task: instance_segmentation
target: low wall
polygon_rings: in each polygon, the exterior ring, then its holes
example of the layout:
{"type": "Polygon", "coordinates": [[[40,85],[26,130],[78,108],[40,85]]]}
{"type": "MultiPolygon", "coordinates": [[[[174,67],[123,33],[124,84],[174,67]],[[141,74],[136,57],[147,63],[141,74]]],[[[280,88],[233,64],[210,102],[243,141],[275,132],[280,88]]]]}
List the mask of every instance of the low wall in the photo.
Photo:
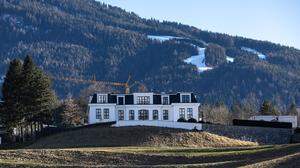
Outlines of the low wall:
{"type": "Polygon", "coordinates": [[[259,144],[284,144],[289,143],[291,142],[291,138],[293,134],[293,129],[275,128],[256,127],[238,126],[227,126],[221,125],[207,124],[203,124],[202,126],[202,130],[208,132],[219,135],[225,136],[231,138],[249,141],[261,143],[259,144]]]}
{"type": "Polygon", "coordinates": [[[118,121],[117,123],[112,126],[118,127],[133,126],[153,126],[157,127],[174,128],[181,129],[192,130],[196,128],[198,130],[202,130],[202,124],[200,123],[185,123],[181,122],[163,121],[118,121]]]}

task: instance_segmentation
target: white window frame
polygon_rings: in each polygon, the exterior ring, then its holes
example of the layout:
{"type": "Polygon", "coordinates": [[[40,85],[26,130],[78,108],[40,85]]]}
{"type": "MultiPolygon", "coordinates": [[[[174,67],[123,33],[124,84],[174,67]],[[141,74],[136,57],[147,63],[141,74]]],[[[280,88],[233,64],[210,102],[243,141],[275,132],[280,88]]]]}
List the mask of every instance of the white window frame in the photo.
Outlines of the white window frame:
{"type": "Polygon", "coordinates": [[[118,120],[120,121],[124,121],[125,119],[125,114],[124,110],[118,110],[118,120]],[[122,115],[121,116],[121,114],[122,114],[122,115]]]}
{"type": "Polygon", "coordinates": [[[185,108],[179,108],[179,118],[181,118],[185,119],[185,108]]]}
{"type": "Polygon", "coordinates": [[[187,118],[189,119],[193,118],[193,108],[187,108],[187,118]]]}
{"type": "Polygon", "coordinates": [[[104,108],[106,109],[103,109],[103,119],[107,119],[105,120],[109,119],[109,115],[110,117],[109,113],[109,109],[108,108],[104,108]]]}
{"type": "Polygon", "coordinates": [[[191,103],[191,94],[182,94],[181,97],[181,101],[179,102],[184,103],[191,103]],[[189,96],[189,101],[188,102],[184,102],[183,99],[184,96],[189,96]]]}
{"type": "Polygon", "coordinates": [[[108,103],[108,96],[105,94],[99,94],[98,97],[98,103],[103,104],[108,103]]]}
{"type": "Polygon", "coordinates": [[[102,120],[102,109],[96,109],[96,119],[98,120],[102,120]]]}
{"type": "Polygon", "coordinates": [[[135,120],[135,111],[133,110],[129,110],[129,120],[132,120],[130,121],[135,120]]]}
{"type": "Polygon", "coordinates": [[[117,104],[120,105],[119,100],[119,98],[123,98],[123,105],[125,105],[125,96],[117,96],[117,104]]]}
{"type": "Polygon", "coordinates": [[[159,120],[159,111],[157,110],[153,110],[152,113],[152,120],[159,120]],[[154,118],[154,116],[158,117],[156,118],[154,118]],[[156,115],[154,115],[154,114],[155,114],[156,115]]]}
{"type": "Polygon", "coordinates": [[[169,96],[162,96],[162,104],[164,105],[169,105],[170,103],[169,96]],[[164,98],[167,98],[167,103],[165,104],[164,102],[164,98]]]}
{"type": "Polygon", "coordinates": [[[163,118],[161,119],[165,120],[169,120],[169,110],[163,110],[163,118]],[[168,115],[165,115],[166,114],[168,115]]]}
{"type": "Polygon", "coordinates": [[[138,120],[145,121],[149,120],[149,110],[143,109],[139,110],[138,111],[138,120]]]}

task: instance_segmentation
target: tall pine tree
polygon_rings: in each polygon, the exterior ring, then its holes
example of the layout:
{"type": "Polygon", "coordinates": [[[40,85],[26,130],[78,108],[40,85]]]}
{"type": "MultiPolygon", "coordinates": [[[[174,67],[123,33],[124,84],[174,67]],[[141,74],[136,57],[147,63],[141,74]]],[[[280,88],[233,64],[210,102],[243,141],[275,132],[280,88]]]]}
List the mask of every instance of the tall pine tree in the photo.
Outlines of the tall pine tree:
{"type": "Polygon", "coordinates": [[[2,89],[3,99],[4,103],[3,104],[3,109],[1,114],[1,118],[2,124],[4,124],[8,132],[12,133],[12,129],[18,125],[19,125],[23,117],[23,116],[20,112],[21,107],[20,96],[21,98],[20,86],[22,67],[22,63],[20,60],[16,59],[11,62],[4,81],[2,89]]]}
{"type": "Polygon", "coordinates": [[[24,135],[29,133],[29,128],[32,135],[37,129],[35,128],[42,128],[42,125],[49,124],[52,120],[52,114],[55,104],[56,106],[57,99],[54,92],[51,88],[51,82],[49,78],[44,74],[42,70],[37,67],[30,56],[27,56],[24,61],[23,66],[20,60],[13,60],[11,63],[4,82],[2,90],[4,102],[3,107],[1,114],[2,124],[4,124],[9,132],[12,133],[13,128],[17,128],[19,135],[24,139],[24,135]]]}
{"type": "Polygon", "coordinates": [[[56,97],[51,87],[51,81],[48,76],[45,75],[42,70],[37,67],[30,56],[27,56],[24,61],[22,72],[22,103],[25,107],[23,110],[26,115],[26,122],[31,124],[34,123],[38,123],[39,125],[48,124],[51,122],[53,109],[57,101],[56,97]]]}

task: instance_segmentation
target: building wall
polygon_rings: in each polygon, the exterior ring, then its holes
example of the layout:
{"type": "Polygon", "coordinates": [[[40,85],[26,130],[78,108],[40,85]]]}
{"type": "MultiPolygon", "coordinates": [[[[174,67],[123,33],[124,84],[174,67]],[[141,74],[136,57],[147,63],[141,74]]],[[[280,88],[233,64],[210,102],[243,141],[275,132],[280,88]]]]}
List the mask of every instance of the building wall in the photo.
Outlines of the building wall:
{"type": "Polygon", "coordinates": [[[131,126],[153,126],[157,127],[174,128],[190,130],[194,130],[194,129],[198,130],[202,130],[202,124],[200,123],[184,123],[180,122],[162,121],[118,121],[117,123],[112,126],[118,127],[131,126]]]}
{"type": "Polygon", "coordinates": [[[254,116],[249,119],[254,120],[260,121],[258,120],[268,121],[272,121],[287,122],[292,123],[293,128],[296,128],[298,123],[297,120],[297,116],[254,116]]]}
{"type": "Polygon", "coordinates": [[[180,108],[184,108],[185,110],[185,119],[189,119],[187,117],[187,108],[192,108],[193,110],[193,118],[197,120],[197,122],[199,118],[198,113],[199,115],[198,110],[198,109],[200,105],[199,103],[173,103],[172,106],[173,104],[174,117],[174,121],[176,121],[180,118],[179,115],[179,110],[180,108]]]}
{"type": "Polygon", "coordinates": [[[100,106],[97,104],[90,104],[89,107],[89,111],[88,120],[89,124],[93,124],[97,123],[108,122],[116,121],[116,117],[115,113],[116,109],[116,105],[114,104],[101,104],[101,106],[100,106]],[[105,108],[109,109],[109,119],[107,120],[100,120],[96,119],[96,109],[101,109],[103,113],[103,109],[107,109],[105,108]]]}
{"type": "Polygon", "coordinates": [[[150,104],[153,104],[153,93],[133,93],[134,97],[134,104],[138,104],[137,100],[138,96],[149,96],[150,98],[150,104]]]}
{"type": "Polygon", "coordinates": [[[89,107],[89,124],[99,123],[104,122],[118,121],[118,111],[123,109],[124,113],[124,120],[129,120],[129,112],[130,110],[134,110],[135,114],[135,120],[138,120],[138,116],[139,110],[148,110],[149,112],[149,120],[153,120],[153,110],[158,110],[159,115],[159,119],[157,120],[163,120],[163,111],[167,109],[169,113],[169,117],[168,120],[164,120],[165,121],[177,121],[179,118],[179,109],[184,107],[185,111],[185,116],[187,120],[187,108],[192,108],[193,110],[193,116],[197,121],[198,119],[198,108],[200,104],[198,103],[175,103],[171,105],[127,105],[105,104],[90,104],[89,107]],[[97,120],[96,117],[96,109],[101,109],[103,113],[103,110],[105,108],[109,109],[109,115],[110,119],[108,120],[97,120]]]}

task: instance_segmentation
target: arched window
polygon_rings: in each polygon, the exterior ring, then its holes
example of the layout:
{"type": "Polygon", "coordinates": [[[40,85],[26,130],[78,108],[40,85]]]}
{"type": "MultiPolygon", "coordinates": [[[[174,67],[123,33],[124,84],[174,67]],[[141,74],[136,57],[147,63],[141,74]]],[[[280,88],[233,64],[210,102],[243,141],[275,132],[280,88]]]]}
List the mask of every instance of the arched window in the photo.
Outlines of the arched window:
{"type": "Polygon", "coordinates": [[[139,120],[149,120],[149,111],[147,110],[139,110],[139,117],[138,115],[139,120]]]}

